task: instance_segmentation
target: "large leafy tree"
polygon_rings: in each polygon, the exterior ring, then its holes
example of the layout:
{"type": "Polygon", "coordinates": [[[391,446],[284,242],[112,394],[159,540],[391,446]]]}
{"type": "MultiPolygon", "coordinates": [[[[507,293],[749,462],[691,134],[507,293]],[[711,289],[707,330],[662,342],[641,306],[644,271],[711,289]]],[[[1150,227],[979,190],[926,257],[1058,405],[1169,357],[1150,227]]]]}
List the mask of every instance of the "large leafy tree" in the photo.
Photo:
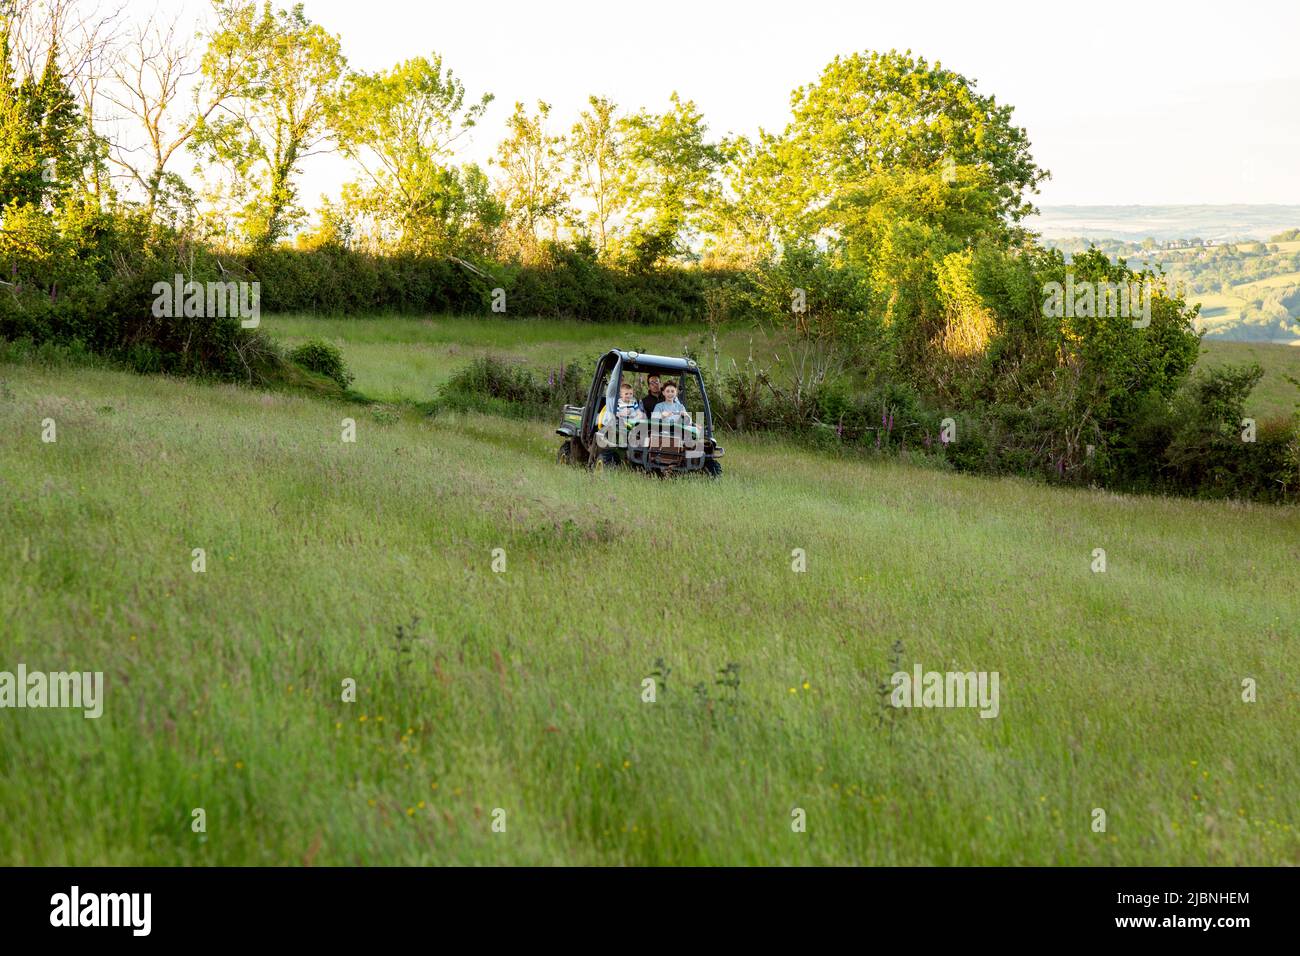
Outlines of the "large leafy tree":
{"type": "Polygon", "coordinates": [[[709,208],[715,201],[718,189],[716,174],[724,159],[721,147],[707,139],[707,125],[693,101],[683,100],[674,91],[669,110],[658,115],[643,110],[619,122],[627,171],[622,181],[622,196],[630,216],[627,257],[636,268],[650,268],[672,257],[690,255],[709,208]]]}
{"type": "Polygon", "coordinates": [[[593,95],[571,130],[568,143],[568,153],[571,167],[570,182],[575,197],[582,205],[575,213],[578,225],[602,258],[607,256],[619,233],[619,218],[626,204],[626,198],[622,185],[624,175],[622,139],[616,114],[618,108],[610,99],[593,95]]]}
{"type": "Polygon", "coordinates": [[[895,368],[933,390],[953,392],[964,385],[998,331],[996,316],[980,304],[969,250],[979,243],[1014,249],[1026,235],[1018,224],[1032,209],[1029,198],[1046,175],[1033,161],[1025,131],[1013,124],[1011,108],[977,91],[975,81],[908,53],[893,51],[836,57],[815,82],[793,91],[791,120],[781,135],[762,134],[757,142],[740,141],[731,152],[726,200],[719,204],[716,231],[759,262],[799,250],[792,263],[778,268],[791,283],[818,293],[825,282],[822,263],[851,272],[852,308],[844,311],[845,333],[859,342],[863,355],[888,356],[895,368]],[[811,263],[801,278],[798,263],[811,263]]]}
{"type": "Polygon", "coordinates": [[[844,200],[862,197],[874,177],[906,171],[929,174],[951,183],[962,169],[974,170],[992,199],[983,203],[993,215],[980,225],[994,229],[1000,222],[1017,223],[1034,209],[1026,196],[1048,175],[1033,162],[1026,132],[1012,123],[1012,108],[976,91],[976,81],[907,53],[894,51],[835,57],[816,82],[796,90],[792,97],[793,116],[777,152],[793,187],[791,213],[806,232],[837,228],[844,200]]]}
{"type": "Polygon", "coordinates": [[[243,0],[228,0],[221,18],[223,28],[212,37],[202,62],[202,73],[209,83],[217,83],[232,63],[239,64],[239,95],[221,104],[215,115],[199,123],[190,145],[230,171],[232,194],[241,206],[237,215],[245,238],[254,247],[266,247],[283,237],[302,217],[295,181],[305,158],[328,148],[333,117],[341,95],[346,66],[339,39],[305,17],[301,4],[281,11],[266,3],[261,9],[243,0]]]}
{"type": "Polygon", "coordinates": [[[547,125],[551,110],[550,104],[538,101],[536,113],[529,115],[523,103],[516,103],[515,111],[507,121],[508,137],[499,145],[495,163],[501,172],[502,197],[522,250],[527,255],[535,253],[545,229],[549,228],[551,240],[557,238],[560,223],[568,217],[568,194],[564,164],[564,137],[548,131],[547,125]]]}
{"type": "Polygon", "coordinates": [[[435,53],[431,58],[412,58],[387,71],[351,76],[336,123],[340,150],[360,167],[364,178],[348,187],[349,206],[369,216],[379,237],[387,243],[411,251],[434,252],[445,249],[461,228],[491,214],[483,207],[482,173],[476,169],[458,170],[452,163],[454,143],[475,126],[492,98],[490,94],[469,102],[462,83],[435,53]]]}

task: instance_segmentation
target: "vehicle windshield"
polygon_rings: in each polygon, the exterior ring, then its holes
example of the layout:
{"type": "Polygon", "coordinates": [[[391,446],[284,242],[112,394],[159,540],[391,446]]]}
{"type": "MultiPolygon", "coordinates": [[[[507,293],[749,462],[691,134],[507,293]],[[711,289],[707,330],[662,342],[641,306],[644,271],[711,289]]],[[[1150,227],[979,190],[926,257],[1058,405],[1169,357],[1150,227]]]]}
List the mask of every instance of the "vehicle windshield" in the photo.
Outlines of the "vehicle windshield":
{"type": "Polygon", "coordinates": [[[691,426],[704,423],[704,413],[696,370],[624,362],[618,383],[611,381],[613,369],[603,376],[600,385],[601,400],[596,412],[595,422],[596,426],[619,419],[629,422],[666,418],[668,422],[691,426]]]}
{"type": "MultiPolygon", "coordinates": [[[[658,401],[663,399],[662,386],[668,382],[676,387],[676,400],[684,404],[690,399],[698,399],[698,389],[693,388],[696,373],[676,369],[630,368],[625,365],[622,371],[620,386],[615,390],[616,396],[620,396],[622,384],[631,385],[634,400],[644,405],[650,395],[654,395],[658,401]]],[[[610,382],[607,376],[602,382],[601,393],[605,395],[609,393],[610,382]]]]}

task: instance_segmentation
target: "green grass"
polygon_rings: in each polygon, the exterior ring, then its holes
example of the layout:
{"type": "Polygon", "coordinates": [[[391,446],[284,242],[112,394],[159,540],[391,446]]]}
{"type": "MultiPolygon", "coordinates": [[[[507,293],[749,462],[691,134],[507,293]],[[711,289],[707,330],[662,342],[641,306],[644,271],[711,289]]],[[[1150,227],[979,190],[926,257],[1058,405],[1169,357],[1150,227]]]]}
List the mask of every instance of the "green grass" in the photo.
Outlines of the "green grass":
{"type": "Polygon", "coordinates": [[[1268,290],[1300,285],[1300,272],[1292,272],[1243,283],[1239,283],[1233,286],[1234,292],[1242,293],[1244,298],[1252,298],[1268,290]]]}
{"type": "MultiPolygon", "coordinates": [[[[459,368],[484,354],[503,355],[544,374],[576,359],[587,364],[604,350],[632,347],[674,356],[695,348],[711,361],[715,343],[704,326],[600,325],[575,321],[535,319],[483,319],[479,317],[374,317],[370,319],[319,319],[309,316],[265,316],[262,325],[288,346],[296,346],[310,338],[324,338],[338,346],[356,378],[356,391],[385,402],[426,401],[459,368]]],[[[1205,338],[1203,363],[1259,362],[1266,372],[1251,400],[1252,411],[1261,416],[1289,415],[1300,393],[1281,373],[1300,378],[1300,347],[1258,342],[1225,342],[1205,338]]],[[[780,375],[780,362],[789,356],[781,339],[759,329],[731,328],[719,333],[717,345],[720,363],[743,362],[750,355],[780,375]]]]}
{"type": "MultiPolygon", "coordinates": [[[[470,360],[490,353],[509,357],[543,375],[569,361],[580,360],[589,365],[594,356],[611,347],[638,347],[646,351],[680,355],[688,348],[696,349],[711,362],[715,343],[707,327],[671,327],[621,326],[568,321],[435,317],[423,318],[382,317],[334,319],[303,316],[268,316],[262,323],[276,338],[293,347],[310,338],[323,338],[339,346],[355,378],[356,391],[380,401],[425,401],[435,396],[437,387],[470,360]]],[[[1259,361],[1266,374],[1250,400],[1250,411],[1262,417],[1290,415],[1300,393],[1281,373],[1300,378],[1300,347],[1263,343],[1238,343],[1204,340],[1202,363],[1259,361]]],[[[788,354],[784,341],[762,330],[731,328],[719,333],[716,344],[718,358],[724,368],[732,361],[742,364],[749,355],[779,376],[788,354]]]]}
{"type": "MultiPolygon", "coordinates": [[[[263,319],[263,327],[290,347],[317,336],[339,345],[356,377],[354,387],[361,393],[381,400],[428,399],[451,374],[472,359],[490,353],[507,356],[543,373],[577,359],[590,366],[594,357],[612,348],[638,349],[650,353],[680,355],[689,347],[712,357],[714,342],[706,328],[699,326],[655,326],[598,324],[565,320],[493,319],[478,317],[381,317],[336,319],[305,316],[270,316],[263,319]]],[[[767,358],[782,347],[763,332],[731,328],[718,336],[718,356],[743,361],[751,349],[767,358]]]]}
{"type": "Polygon", "coordinates": [[[1264,370],[1264,375],[1247,401],[1247,411],[1261,418],[1286,417],[1294,413],[1300,400],[1300,388],[1288,381],[1287,375],[1300,381],[1300,346],[1264,343],[1244,343],[1203,340],[1201,367],[1212,367],[1225,364],[1239,364],[1258,363],[1264,370]]]}
{"type": "MultiPolygon", "coordinates": [[[[715,343],[706,327],[674,327],[618,326],[571,321],[433,317],[423,319],[394,317],[330,319],[301,316],[268,316],[262,323],[276,338],[293,347],[310,338],[323,338],[338,345],[355,377],[356,391],[381,401],[426,401],[454,372],[473,359],[489,353],[506,356],[544,374],[566,362],[580,360],[589,365],[593,357],[610,348],[637,347],[647,351],[679,355],[688,347],[697,349],[711,362],[715,343]]],[[[1283,378],[1284,372],[1300,379],[1300,347],[1262,343],[1239,343],[1205,340],[1202,347],[1203,364],[1259,361],[1266,375],[1252,396],[1249,408],[1261,417],[1290,415],[1300,392],[1283,378]]],[[[718,334],[717,355],[724,368],[732,361],[743,363],[748,355],[781,375],[780,361],[788,358],[785,343],[765,331],[731,327],[718,334]]]]}
{"type": "MultiPolygon", "coordinates": [[[[821,456],[773,442],[729,440],[722,482],[596,475],[555,465],[551,426],[485,417],[375,417],[365,407],[116,372],[0,365],[0,670],[103,670],[108,685],[102,719],[56,710],[0,710],[0,862],[7,864],[753,863],[1300,864],[1300,699],[1293,670],[1300,653],[1300,512],[1293,508],[1136,498],[821,456]],[[986,721],[969,710],[889,710],[880,700],[897,641],[903,668],[1000,672],[1000,716],[986,721]],[[661,657],[672,670],[653,703],[642,702],[642,682],[661,657]],[[730,662],[741,667],[735,694],[714,683],[730,662]],[[340,442],[342,417],[357,419],[357,442],[340,442]],[[1242,678],[1258,681],[1258,703],[1241,702],[1242,678]],[[56,419],[58,442],[40,443],[42,419],[56,419]],[[791,832],[792,809],[807,811],[807,833],[791,832]],[[207,833],[191,832],[191,810],[206,810],[207,833]],[[190,570],[194,547],[206,548],[207,572],[190,570]],[[807,573],[791,571],[793,548],[806,549],[807,573]],[[1107,550],[1108,571],[1091,572],[1093,549],[1107,550]],[[1094,807],[1109,815],[1105,834],[1091,831],[1094,807]],[[506,810],[507,832],[491,832],[493,809],[506,810]],[[505,549],[506,572],[492,572],[493,548],[505,549]],[[347,678],[357,681],[357,702],[340,701],[347,678]]],[[[375,362],[406,363],[409,346],[373,340],[375,362]]],[[[371,369],[398,390],[404,370],[371,369]]]]}

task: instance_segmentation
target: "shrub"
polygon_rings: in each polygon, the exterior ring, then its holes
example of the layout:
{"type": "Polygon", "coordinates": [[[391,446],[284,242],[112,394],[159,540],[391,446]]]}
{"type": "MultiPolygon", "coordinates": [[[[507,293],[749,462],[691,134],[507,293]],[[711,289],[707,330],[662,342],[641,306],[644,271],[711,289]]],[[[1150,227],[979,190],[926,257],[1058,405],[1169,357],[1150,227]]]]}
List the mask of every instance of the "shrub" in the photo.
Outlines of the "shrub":
{"type": "Polygon", "coordinates": [[[355,377],[347,370],[341,351],[331,344],[315,338],[291,350],[288,355],[289,360],[307,370],[324,376],[332,380],[345,390],[349,388],[355,377]]]}
{"type": "Polygon", "coordinates": [[[584,403],[590,382],[590,371],[580,363],[568,363],[549,373],[546,382],[538,380],[529,369],[491,355],[474,360],[439,387],[439,407],[536,417],[554,415],[566,404],[584,403]]]}
{"type": "Polygon", "coordinates": [[[75,340],[68,343],[42,342],[38,344],[31,337],[21,337],[13,340],[0,340],[0,361],[27,364],[50,368],[98,367],[108,364],[103,358],[89,351],[82,342],[75,340]]]}
{"type": "MultiPolygon", "coordinates": [[[[1282,501],[1300,498],[1300,419],[1261,421],[1254,442],[1244,442],[1241,435],[1244,401],[1260,375],[1258,368],[1218,368],[1199,374],[1170,401],[1152,391],[1135,401],[1121,427],[1107,432],[1094,422],[1080,427],[1069,391],[1043,392],[1033,404],[977,403],[950,409],[936,405],[911,386],[888,381],[862,389],[843,374],[828,375],[796,398],[789,386],[774,386],[765,371],[750,361],[720,378],[701,363],[712,405],[715,429],[779,434],[816,448],[900,455],[913,462],[978,474],[1016,475],[1065,484],[1095,483],[1130,491],[1282,501]],[[942,442],[943,420],[953,419],[955,441],[942,442]]],[[[581,363],[566,364],[542,381],[525,367],[490,356],[471,362],[441,388],[439,406],[525,417],[553,415],[561,405],[583,403],[590,375],[581,363]]]]}
{"type": "Polygon", "coordinates": [[[1218,367],[1200,372],[1180,394],[1170,409],[1169,441],[1162,455],[1166,480],[1175,490],[1207,497],[1239,497],[1279,499],[1295,493],[1300,476],[1289,459],[1293,443],[1300,440],[1300,421],[1273,420],[1257,424],[1252,441],[1245,440],[1245,399],[1264,373],[1258,364],[1218,367]]]}
{"type": "MultiPolygon", "coordinates": [[[[224,266],[256,278],[262,285],[262,309],[268,312],[305,312],[342,315],[387,312],[403,314],[491,314],[494,288],[505,290],[508,315],[648,324],[699,322],[709,318],[716,291],[744,279],[734,270],[667,267],[643,274],[598,261],[590,246],[546,243],[537,261],[524,264],[394,253],[381,255],[331,245],[307,249],[278,247],[247,256],[223,256],[224,266]]],[[[733,310],[742,311],[746,307],[733,296],[733,310]]]]}

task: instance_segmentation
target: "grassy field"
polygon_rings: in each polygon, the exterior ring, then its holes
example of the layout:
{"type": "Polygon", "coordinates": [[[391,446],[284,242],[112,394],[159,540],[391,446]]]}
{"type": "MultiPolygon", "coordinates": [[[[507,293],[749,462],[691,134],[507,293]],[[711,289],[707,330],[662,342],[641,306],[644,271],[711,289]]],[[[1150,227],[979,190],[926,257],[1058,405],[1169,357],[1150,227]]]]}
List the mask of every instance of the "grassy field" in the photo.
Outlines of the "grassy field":
{"type": "Polygon", "coordinates": [[[1263,297],[1270,290],[1300,285],[1300,272],[1291,272],[1250,282],[1233,285],[1230,292],[1188,293],[1187,300],[1189,304],[1201,304],[1201,311],[1197,326],[1198,330],[1211,331],[1218,327],[1234,323],[1239,319],[1242,308],[1254,299],[1263,297]]]}
{"type": "MultiPolygon", "coordinates": [[[[455,370],[474,358],[490,353],[510,357],[542,374],[578,358],[590,366],[592,357],[610,348],[632,348],[664,354],[681,354],[686,347],[694,348],[712,362],[715,343],[706,327],[613,326],[571,321],[522,320],[434,317],[419,319],[397,317],[328,319],[299,316],[269,316],[262,323],[278,339],[293,346],[315,336],[338,344],[356,378],[355,389],[380,401],[428,400],[455,370]]],[[[1202,347],[1204,364],[1259,361],[1266,373],[1251,399],[1251,411],[1261,417],[1291,414],[1300,392],[1282,376],[1284,372],[1300,379],[1300,347],[1259,343],[1235,343],[1205,340],[1202,347]]],[[[724,368],[732,361],[742,363],[751,355],[764,366],[779,369],[778,360],[788,358],[785,342],[761,330],[730,329],[717,336],[717,358],[724,368]]]]}
{"type": "Polygon", "coordinates": [[[1212,367],[1217,365],[1259,363],[1265,374],[1248,399],[1247,410],[1258,417],[1286,417],[1295,412],[1300,401],[1300,387],[1287,380],[1287,375],[1300,381],[1300,346],[1262,343],[1243,343],[1203,340],[1201,366],[1212,367]]]}
{"type": "MultiPolygon", "coordinates": [[[[322,338],[339,346],[357,377],[356,390],[382,401],[430,398],[438,385],[471,359],[490,353],[524,363],[542,373],[579,359],[590,368],[594,357],[611,348],[635,349],[649,353],[681,355],[688,347],[713,357],[715,344],[706,327],[621,325],[555,320],[487,319],[480,317],[434,317],[422,319],[397,317],[332,319],[307,316],[268,316],[262,321],[265,328],[286,345],[297,345],[309,338],[322,338]]],[[[731,329],[720,334],[716,343],[718,358],[742,361],[752,352],[766,359],[785,346],[763,332],[731,329]]]]}
{"type": "MultiPolygon", "coordinates": [[[[772,442],[729,440],[722,482],[651,480],[558,467],[550,425],[480,417],[434,417],[115,372],[5,365],[0,379],[0,669],[104,671],[106,712],[96,721],[66,710],[0,710],[0,862],[8,864],[751,863],[1300,864],[1300,697],[1292,668],[1300,655],[1300,510],[1129,497],[820,456],[772,442]],[[983,720],[971,709],[897,710],[884,705],[879,685],[917,663],[927,670],[998,671],[1000,715],[983,720]],[[643,679],[664,671],[653,704],[643,701],[643,679]],[[342,418],[356,418],[356,443],[341,442],[342,418]],[[57,443],[40,442],[44,418],[57,421],[57,443]],[[1241,701],[1245,677],[1258,681],[1258,702],[1241,701]],[[1107,551],[1106,573],[1091,571],[1095,548],[1107,551]],[[1107,831],[1093,832],[1093,808],[1107,811],[1107,831]],[[206,549],[206,571],[192,571],[193,548],[206,549]],[[806,811],[807,832],[792,832],[793,810],[806,811]],[[806,573],[792,571],[793,549],[806,551],[806,573]],[[206,811],[206,833],[191,829],[195,808],[206,811]],[[356,680],[356,702],[341,700],[345,680],[356,680]]],[[[421,325],[418,350],[390,323],[339,324],[363,391],[418,397],[475,349],[512,345],[538,363],[607,342],[611,329],[421,325]]]]}

